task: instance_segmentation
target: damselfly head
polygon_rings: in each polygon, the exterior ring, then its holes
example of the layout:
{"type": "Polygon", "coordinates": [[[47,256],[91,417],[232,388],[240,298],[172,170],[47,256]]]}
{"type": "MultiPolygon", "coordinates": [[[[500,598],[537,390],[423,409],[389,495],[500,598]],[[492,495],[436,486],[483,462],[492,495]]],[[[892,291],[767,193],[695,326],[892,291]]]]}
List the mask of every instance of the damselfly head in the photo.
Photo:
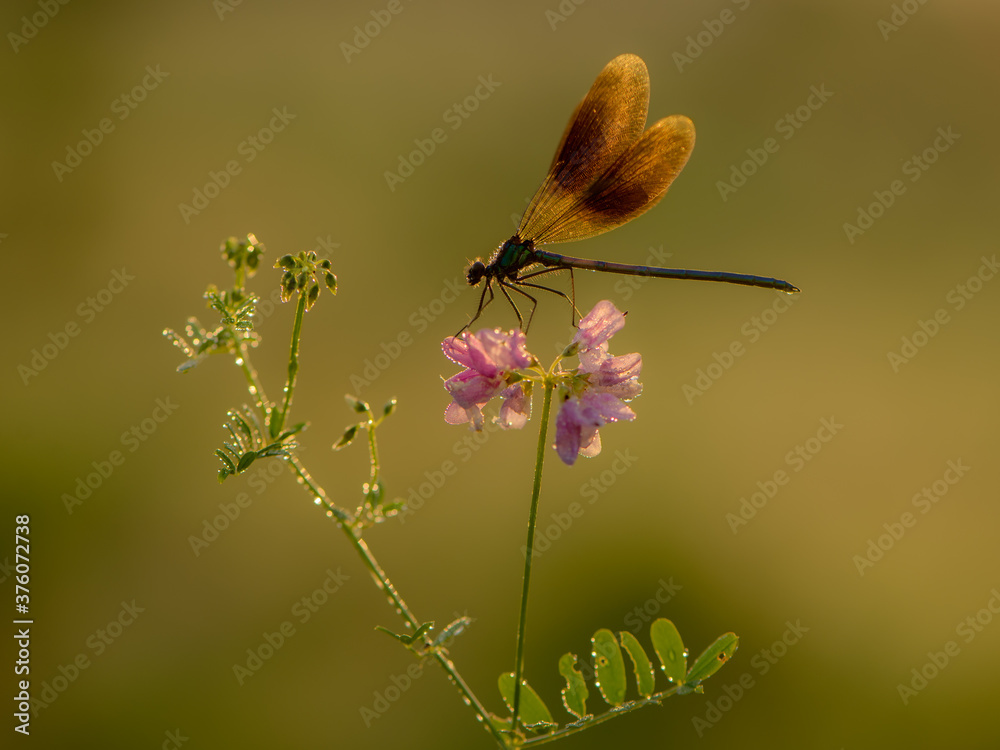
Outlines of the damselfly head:
{"type": "Polygon", "coordinates": [[[486,276],[486,266],[481,259],[477,259],[470,266],[467,272],[467,281],[470,286],[475,286],[486,276]]]}

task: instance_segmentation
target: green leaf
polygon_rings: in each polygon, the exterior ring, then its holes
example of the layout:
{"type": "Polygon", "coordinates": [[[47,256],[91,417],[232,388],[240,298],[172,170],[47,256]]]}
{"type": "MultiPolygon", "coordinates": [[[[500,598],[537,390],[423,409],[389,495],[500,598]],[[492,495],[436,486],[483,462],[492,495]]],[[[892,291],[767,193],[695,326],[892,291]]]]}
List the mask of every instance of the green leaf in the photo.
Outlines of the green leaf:
{"type": "Polygon", "coordinates": [[[360,425],[356,424],[347,427],[342,436],[332,447],[333,450],[337,451],[347,446],[355,439],[360,425]]]}
{"type": "Polygon", "coordinates": [[[254,452],[249,452],[240,457],[237,467],[237,473],[241,473],[247,469],[257,458],[257,454],[254,452]]]}
{"type": "Polygon", "coordinates": [[[354,397],[349,394],[345,394],[344,398],[349,407],[358,413],[370,413],[370,406],[365,402],[354,397]]]}
{"type": "Polygon", "coordinates": [[[594,660],[597,685],[605,701],[613,706],[619,706],[624,702],[626,686],[625,666],[618,643],[612,631],[605,629],[599,629],[592,638],[592,655],[594,660]]]}
{"type": "MultiPolygon", "coordinates": [[[[557,726],[549,710],[535,691],[522,678],[521,685],[519,712],[519,722],[527,728],[542,730],[557,726]]],[[[509,710],[513,711],[513,701],[515,681],[515,676],[513,672],[501,674],[498,680],[498,686],[502,696],[509,710]]]]}
{"type": "Polygon", "coordinates": [[[383,408],[383,418],[390,416],[395,410],[397,406],[397,398],[393,398],[386,402],[383,408]]]}
{"type": "Polygon", "coordinates": [[[732,656],[738,647],[739,638],[731,631],[721,636],[704,651],[695,661],[687,675],[683,687],[677,692],[681,694],[691,692],[703,692],[700,683],[718,671],[732,656]]]}
{"type": "Polygon", "coordinates": [[[665,618],[659,618],[653,622],[650,630],[652,642],[663,669],[670,681],[677,685],[683,684],[687,674],[686,658],[687,652],[680,635],[672,622],[665,618]]]}
{"type": "Polygon", "coordinates": [[[622,644],[628,653],[632,662],[636,678],[638,692],[643,697],[647,697],[652,694],[655,688],[655,678],[652,666],[648,657],[638,640],[631,632],[623,631],[619,634],[622,644]]]}
{"type": "Polygon", "coordinates": [[[559,659],[559,671],[566,681],[566,685],[562,690],[563,703],[567,711],[579,719],[586,715],[586,701],[589,696],[589,692],[584,678],[577,666],[577,655],[570,653],[566,653],[559,659]]]}

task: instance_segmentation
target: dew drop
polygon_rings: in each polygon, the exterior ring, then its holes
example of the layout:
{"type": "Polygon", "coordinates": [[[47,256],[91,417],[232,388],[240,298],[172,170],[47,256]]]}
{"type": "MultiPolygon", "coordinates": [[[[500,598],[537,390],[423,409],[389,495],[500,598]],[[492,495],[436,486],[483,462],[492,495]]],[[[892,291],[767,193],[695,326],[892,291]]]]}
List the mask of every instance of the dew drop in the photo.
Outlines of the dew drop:
{"type": "Polygon", "coordinates": [[[235,360],[235,364],[238,366],[243,366],[244,362],[243,358],[239,357],[238,356],[235,360]]]}

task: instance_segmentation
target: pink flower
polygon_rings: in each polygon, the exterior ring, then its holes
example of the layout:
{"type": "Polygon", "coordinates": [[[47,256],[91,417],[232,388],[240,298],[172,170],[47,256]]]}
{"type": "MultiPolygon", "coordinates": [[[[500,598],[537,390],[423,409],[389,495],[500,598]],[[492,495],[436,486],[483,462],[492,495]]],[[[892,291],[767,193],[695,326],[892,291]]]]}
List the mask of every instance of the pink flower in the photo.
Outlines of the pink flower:
{"type": "Polygon", "coordinates": [[[605,424],[621,420],[633,420],[636,415],[624,402],[640,395],[642,387],[638,380],[642,365],[641,356],[637,353],[613,357],[608,351],[608,340],[624,326],[625,316],[610,301],[601,301],[580,322],[579,329],[572,342],[579,346],[578,353],[580,364],[577,386],[566,395],[556,419],[555,447],[563,462],[571,466],[579,455],[592,457],[600,453],[601,447],[599,428],[605,424]]]}
{"type": "MultiPolygon", "coordinates": [[[[625,317],[610,301],[601,301],[582,319],[572,342],[560,357],[578,355],[579,367],[569,371],[554,368],[544,378],[558,389],[560,408],[556,417],[555,448],[562,461],[571,466],[579,455],[591,457],[601,452],[600,428],[611,422],[635,419],[636,415],[626,403],[641,393],[642,386],[638,379],[642,369],[642,359],[638,353],[614,356],[608,352],[610,338],[624,327],[625,317]]],[[[482,407],[499,395],[502,401],[495,423],[505,429],[521,429],[530,417],[533,380],[542,380],[537,374],[517,372],[537,365],[537,360],[525,349],[525,334],[519,330],[507,332],[484,329],[474,334],[468,333],[446,339],[441,346],[445,355],[465,369],[445,381],[444,385],[452,399],[443,416],[449,424],[469,423],[473,430],[483,430],[485,421],[482,407]]]]}
{"type": "Polygon", "coordinates": [[[555,447],[559,456],[568,466],[575,462],[577,455],[592,457],[600,453],[601,443],[598,429],[607,423],[622,420],[633,420],[636,415],[621,399],[609,393],[586,391],[578,396],[567,396],[556,418],[556,434],[555,447]]]}
{"type": "Polygon", "coordinates": [[[504,401],[498,422],[501,426],[519,428],[523,426],[530,411],[530,404],[525,405],[525,393],[519,384],[510,385],[509,378],[512,373],[533,363],[535,358],[525,349],[525,335],[519,330],[505,333],[497,329],[483,329],[475,334],[463,333],[461,337],[451,337],[442,342],[443,353],[453,361],[467,368],[444,382],[444,386],[454,399],[445,412],[445,421],[451,424],[471,423],[473,430],[482,430],[485,423],[481,408],[495,396],[503,393],[504,401]]]}

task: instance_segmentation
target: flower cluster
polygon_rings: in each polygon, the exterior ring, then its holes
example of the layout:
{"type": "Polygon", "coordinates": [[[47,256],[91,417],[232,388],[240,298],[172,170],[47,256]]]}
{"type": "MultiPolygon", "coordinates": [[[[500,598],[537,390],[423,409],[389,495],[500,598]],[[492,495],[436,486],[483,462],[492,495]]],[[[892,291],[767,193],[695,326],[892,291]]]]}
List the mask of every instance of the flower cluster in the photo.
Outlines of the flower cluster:
{"type": "Polygon", "coordinates": [[[573,370],[544,373],[538,365],[537,359],[527,351],[525,334],[520,331],[505,332],[485,329],[444,340],[442,347],[446,356],[466,369],[445,381],[444,386],[453,399],[445,411],[445,420],[450,424],[470,423],[471,429],[482,430],[484,425],[483,407],[497,395],[502,399],[499,415],[494,421],[505,429],[521,429],[530,417],[531,382],[551,378],[557,386],[560,407],[556,420],[555,449],[563,462],[571,466],[579,455],[591,457],[601,452],[599,428],[610,422],[634,419],[636,415],[625,402],[639,395],[642,387],[638,380],[641,369],[641,356],[637,353],[613,357],[608,351],[608,340],[624,326],[625,316],[610,301],[601,301],[581,320],[578,331],[563,356],[578,354],[579,366],[573,370]]]}

